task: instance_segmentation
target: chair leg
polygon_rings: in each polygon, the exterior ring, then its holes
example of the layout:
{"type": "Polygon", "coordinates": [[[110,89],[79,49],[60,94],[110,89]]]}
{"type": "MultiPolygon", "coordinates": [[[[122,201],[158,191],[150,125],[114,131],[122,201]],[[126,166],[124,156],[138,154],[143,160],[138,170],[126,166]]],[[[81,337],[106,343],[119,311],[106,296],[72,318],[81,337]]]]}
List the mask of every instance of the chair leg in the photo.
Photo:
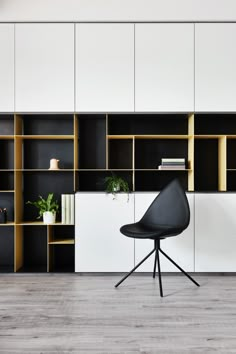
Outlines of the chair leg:
{"type": "Polygon", "coordinates": [[[189,278],[196,286],[200,287],[200,285],[187,273],[176,263],[163,251],[162,252],[161,248],[159,248],[159,251],[172,263],[183,273],[185,274],[185,276],[189,278]]]}
{"type": "Polygon", "coordinates": [[[160,261],[159,254],[159,248],[156,249],[156,253],[158,268],[159,283],[160,295],[162,298],[163,296],[162,282],[161,275],[160,261]]]}
{"type": "Polygon", "coordinates": [[[157,254],[158,250],[156,249],[155,257],[154,262],[153,277],[154,279],[156,275],[156,270],[157,258],[157,254]]]}
{"type": "Polygon", "coordinates": [[[147,259],[156,251],[156,248],[155,248],[140,262],[127,274],[114,286],[117,287],[127,278],[143,263],[147,259]]]}

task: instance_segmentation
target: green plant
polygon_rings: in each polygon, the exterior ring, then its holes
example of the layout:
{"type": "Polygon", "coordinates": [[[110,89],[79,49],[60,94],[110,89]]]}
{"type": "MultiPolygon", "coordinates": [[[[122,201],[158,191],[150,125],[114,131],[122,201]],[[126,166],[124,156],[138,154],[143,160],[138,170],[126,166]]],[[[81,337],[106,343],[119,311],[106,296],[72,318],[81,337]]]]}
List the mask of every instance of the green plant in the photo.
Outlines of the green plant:
{"type": "Polygon", "coordinates": [[[108,193],[112,193],[115,198],[117,192],[124,192],[129,194],[129,186],[127,181],[126,181],[122,178],[112,173],[112,176],[109,176],[105,178],[106,188],[106,192],[108,193]]]}
{"type": "Polygon", "coordinates": [[[39,216],[36,218],[39,219],[43,216],[43,213],[47,211],[55,213],[58,211],[59,207],[59,206],[58,202],[54,199],[54,195],[53,193],[49,193],[47,197],[47,199],[45,199],[41,196],[40,195],[38,200],[33,202],[29,201],[28,200],[26,204],[29,204],[34,206],[39,209],[39,216]]]}

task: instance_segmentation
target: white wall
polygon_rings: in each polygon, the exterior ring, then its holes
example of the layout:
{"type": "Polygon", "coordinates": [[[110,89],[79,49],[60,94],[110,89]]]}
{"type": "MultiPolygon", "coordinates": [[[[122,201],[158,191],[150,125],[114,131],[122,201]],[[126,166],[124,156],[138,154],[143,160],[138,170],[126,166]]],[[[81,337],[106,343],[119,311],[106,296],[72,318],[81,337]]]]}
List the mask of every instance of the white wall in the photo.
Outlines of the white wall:
{"type": "Polygon", "coordinates": [[[236,0],[39,0],[0,0],[0,22],[11,22],[57,21],[61,22],[65,21],[128,21],[132,22],[143,21],[216,21],[236,21],[236,0]]]}

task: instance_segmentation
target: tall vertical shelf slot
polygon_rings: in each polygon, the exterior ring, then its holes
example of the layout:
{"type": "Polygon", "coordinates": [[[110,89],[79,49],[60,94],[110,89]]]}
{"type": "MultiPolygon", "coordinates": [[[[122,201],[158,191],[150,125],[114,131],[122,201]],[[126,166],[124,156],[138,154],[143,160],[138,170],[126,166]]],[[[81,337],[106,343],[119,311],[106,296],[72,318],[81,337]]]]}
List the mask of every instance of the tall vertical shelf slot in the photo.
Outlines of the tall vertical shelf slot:
{"type": "MultiPolygon", "coordinates": [[[[73,194],[75,190],[75,147],[77,148],[75,126],[76,128],[75,118],[73,114],[22,114],[20,115],[15,115],[15,178],[16,191],[15,196],[15,208],[16,212],[15,221],[15,271],[23,271],[27,272],[42,271],[53,271],[57,266],[58,259],[54,261],[54,253],[49,252],[49,237],[54,231],[54,227],[65,227],[61,222],[61,215],[57,212],[57,217],[56,224],[48,227],[41,221],[37,221],[38,211],[30,205],[26,204],[28,200],[32,201],[37,200],[40,194],[45,198],[50,193],[54,193],[55,198],[59,203],[59,210],[61,210],[61,194],[73,194]],[[50,170],[50,159],[55,158],[59,160],[59,170],[50,170]],[[49,261],[54,266],[49,268],[49,261]]],[[[70,238],[74,237],[74,226],[71,224],[70,238]]],[[[67,257],[67,249],[64,249],[64,256],[67,257]]]]}
{"type": "Polygon", "coordinates": [[[14,222],[15,218],[14,211],[14,198],[15,194],[14,175],[14,115],[8,114],[0,114],[0,149],[1,153],[0,164],[0,207],[2,211],[5,207],[7,210],[7,214],[8,216],[6,224],[0,224],[0,272],[12,272],[14,269],[14,222]]]}

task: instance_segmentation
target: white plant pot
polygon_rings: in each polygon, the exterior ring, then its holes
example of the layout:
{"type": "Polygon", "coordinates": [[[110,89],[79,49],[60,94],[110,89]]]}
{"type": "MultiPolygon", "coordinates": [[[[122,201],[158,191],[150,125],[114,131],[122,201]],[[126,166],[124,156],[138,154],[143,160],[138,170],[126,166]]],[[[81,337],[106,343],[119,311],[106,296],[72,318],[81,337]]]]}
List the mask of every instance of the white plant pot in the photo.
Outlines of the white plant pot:
{"type": "Polygon", "coordinates": [[[43,222],[46,224],[51,224],[55,223],[56,219],[56,213],[51,212],[47,211],[48,212],[44,212],[43,215],[43,222]]]}
{"type": "Polygon", "coordinates": [[[113,188],[113,192],[115,193],[120,191],[120,185],[115,185],[117,186],[113,188]]]}

